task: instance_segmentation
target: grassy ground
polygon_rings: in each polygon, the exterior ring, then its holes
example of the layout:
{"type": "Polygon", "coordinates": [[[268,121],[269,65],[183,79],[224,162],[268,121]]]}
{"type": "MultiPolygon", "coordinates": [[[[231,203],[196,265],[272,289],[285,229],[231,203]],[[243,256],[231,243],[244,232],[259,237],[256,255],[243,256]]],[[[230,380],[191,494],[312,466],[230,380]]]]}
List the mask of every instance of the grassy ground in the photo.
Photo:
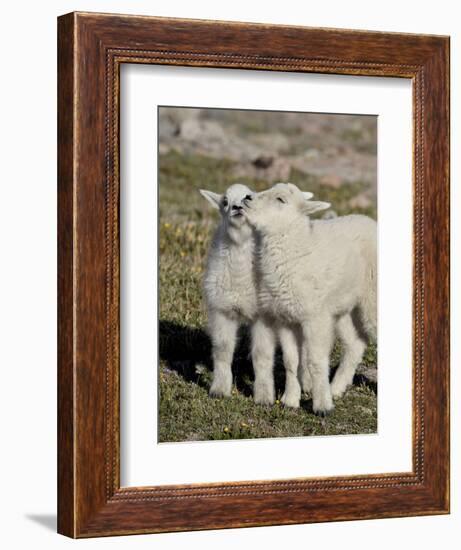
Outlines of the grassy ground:
{"type": "MultiPolygon", "coordinates": [[[[235,387],[230,399],[210,399],[207,394],[211,378],[210,342],[205,332],[206,316],[202,301],[201,284],[210,238],[219,218],[198,193],[199,187],[221,192],[235,181],[231,174],[232,162],[197,156],[186,156],[171,152],[160,157],[159,283],[160,397],[159,420],[159,441],[174,441],[368,433],[377,432],[376,390],[358,376],[355,385],[337,402],[333,414],[323,420],[312,414],[311,400],[309,396],[303,396],[300,410],[286,409],[277,402],[273,407],[256,406],[251,398],[253,382],[247,331],[242,329],[233,364],[235,387]]],[[[330,201],[338,215],[352,213],[347,202],[364,189],[364,183],[357,182],[336,188],[322,186],[314,177],[293,171],[289,179],[301,188],[315,193],[317,199],[330,201]]],[[[283,393],[284,373],[280,354],[277,352],[275,368],[276,389],[278,398],[283,393]]],[[[366,365],[376,365],[376,349],[370,346],[364,359],[366,365]]],[[[265,181],[241,180],[257,191],[267,188],[265,181]]],[[[337,343],[331,357],[332,373],[338,364],[340,351],[337,343]]],[[[356,214],[360,212],[375,217],[377,212],[372,209],[355,209],[356,214]]]]}

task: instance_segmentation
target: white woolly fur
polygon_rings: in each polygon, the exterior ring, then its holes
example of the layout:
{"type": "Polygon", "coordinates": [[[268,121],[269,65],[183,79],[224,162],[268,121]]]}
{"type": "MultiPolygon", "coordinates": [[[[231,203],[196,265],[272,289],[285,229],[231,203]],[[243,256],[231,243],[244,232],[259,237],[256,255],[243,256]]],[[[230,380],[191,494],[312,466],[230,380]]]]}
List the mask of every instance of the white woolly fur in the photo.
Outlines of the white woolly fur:
{"type": "Polygon", "coordinates": [[[232,376],[231,365],[236,343],[237,331],[242,323],[254,324],[257,312],[257,300],[254,265],[254,243],[253,232],[242,212],[242,199],[253,195],[252,189],[240,184],[234,184],[222,195],[204,190],[200,191],[213,207],[219,209],[222,219],[216,230],[210,247],[203,284],[204,295],[208,314],[208,331],[212,342],[213,378],[209,395],[217,397],[231,395],[232,385],[232,376]]]}
{"type": "MultiPolygon", "coordinates": [[[[273,325],[258,315],[255,262],[255,240],[254,233],[243,213],[243,199],[250,200],[254,193],[247,187],[240,184],[234,184],[222,195],[204,190],[199,191],[214,207],[220,210],[221,220],[215,232],[209,251],[203,286],[208,315],[208,330],[212,342],[213,378],[210,390],[210,396],[230,396],[232,388],[232,376],[231,365],[236,343],[237,330],[242,323],[251,325],[252,341],[252,358],[255,375],[254,398],[256,403],[271,404],[275,402],[275,393],[273,375],[273,351],[278,337],[281,344],[286,364],[298,363],[298,349],[296,337],[282,326],[276,335],[273,325]]],[[[287,405],[296,406],[296,400],[286,398],[285,393],[281,400],[287,405]]]]}
{"type": "MultiPolygon", "coordinates": [[[[376,336],[376,273],[377,253],[376,222],[366,216],[354,215],[325,220],[311,220],[308,215],[330,207],[328,203],[308,200],[298,188],[291,184],[277,184],[271,189],[254,195],[251,200],[244,200],[246,218],[255,231],[256,283],[259,315],[264,326],[273,326],[275,331],[297,336],[298,356],[284,357],[287,379],[284,400],[292,406],[298,406],[301,393],[300,380],[304,390],[312,390],[314,412],[326,415],[333,407],[333,397],[341,396],[352,381],[357,366],[362,358],[365,347],[364,338],[376,336]],[[344,344],[342,360],[330,388],[329,379],[329,357],[336,333],[344,344]],[[299,356],[301,367],[296,377],[299,356]]],[[[264,353],[269,356],[273,351],[266,346],[264,353]]]]}

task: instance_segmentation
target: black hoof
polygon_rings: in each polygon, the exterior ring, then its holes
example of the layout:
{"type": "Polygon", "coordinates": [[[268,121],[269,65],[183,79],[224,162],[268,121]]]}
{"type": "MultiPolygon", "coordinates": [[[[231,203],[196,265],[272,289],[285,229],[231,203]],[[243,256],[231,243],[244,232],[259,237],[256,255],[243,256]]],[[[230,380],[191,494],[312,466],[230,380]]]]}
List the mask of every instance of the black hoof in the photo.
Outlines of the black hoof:
{"type": "Polygon", "coordinates": [[[321,418],[325,418],[331,414],[333,410],[333,409],[329,410],[322,410],[314,411],[314,414],[321,418]]]}
{"type": "Polygon", "coordinates": [[[231,397],[230,395],[224,394],[220,392],[209,392],[209,397],[213,399],[222,399],[231,397]]]}

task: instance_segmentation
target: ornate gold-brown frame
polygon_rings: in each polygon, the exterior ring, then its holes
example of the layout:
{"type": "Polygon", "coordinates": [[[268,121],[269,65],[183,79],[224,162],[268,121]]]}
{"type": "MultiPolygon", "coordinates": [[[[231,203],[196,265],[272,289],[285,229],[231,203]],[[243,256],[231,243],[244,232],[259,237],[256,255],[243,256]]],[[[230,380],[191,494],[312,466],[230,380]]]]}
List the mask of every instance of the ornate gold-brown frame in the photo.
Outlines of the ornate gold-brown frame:
{"type": "Polygon", "coordinates": [[[128,16],[74,13],[59,17],[58,31],[59,105],[58,221],[59,225],[59,301],[58,430],[59,464],[58,487],[58,531],[74,538],[123,534],[448,513],[449,503],[449,39],[445,37],[128,16]],[[119,88],[120,63],[136,63],[375,76],[412,78],[414,106],[414,234],[413,467],[411,472],[316,479],[311,478],[249,482],[143,487],[120,487],[119,458],[119,88]]]}

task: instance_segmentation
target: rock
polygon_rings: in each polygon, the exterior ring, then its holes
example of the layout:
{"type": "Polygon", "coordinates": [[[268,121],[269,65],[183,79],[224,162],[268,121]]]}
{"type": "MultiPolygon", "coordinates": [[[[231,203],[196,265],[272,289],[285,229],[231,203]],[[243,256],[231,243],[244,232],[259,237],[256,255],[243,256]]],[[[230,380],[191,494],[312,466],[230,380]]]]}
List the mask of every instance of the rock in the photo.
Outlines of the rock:
{"type": "Polygon", "coordinates": [[[290,142],[288,138],[284,135],[279,133],[271,133],[267,134],[257,134],[247,137],[248,140],[256,146],[267,152],[268,155],[277,156],[281,153],[285,153],[289,150],[290,146],[290,142]]]}
{"type": "Polygon", "coordinates": [[[260,168],[264,169],[268,168],[273,164],[274,160],[274,158],[270,156],[264,156],[262,155],[253,160],[252,163],[256,168],[260,168]]]}
{"type": "Polygon", "coordinates": [[[168,153],[171,149],[172,148],[165,143],[161,142],[159,142],[158,151],[160,155],[163,155],[168,153]]]}
{"type": "Polygon", "coordinates": [[[372,366],[370,366],[360,365],[357,370],[357,373],[363,376],[368,380],[376,384],[378,380],[377,369],[376,367],[372,366]]]}
{"type": "Polygon", "coordinates": [[[197,120],[199,117],[199,113],[197,109],[181,108],[159,107],[159,137],[163,140],[171,140],[179,136],[182,123],[187,120],[197,120]]]}
{"type": "Polygon", "coordinates": [[[332,156],[328,156],[328,151],[323,151],[317,155],[312,155],[304,153],[290,157],[290,161],[293,167],[301,172],[318,177],[322,183],[331,187],[338,187],[344,183],[350,183],[359,181],[368,183],[372,191],[376,192],[377,173],[376,160],[376,156],[366,154],[348,150],[347,153],[341,154],[335,149],[336,153],[332,156]]]}
{"type": "Polygon", "coordinates": [[[356,196],[349,200],[349,206],[352,208],[364,208],[362,209],[368,208],[372,205],[372,201],[368,194],[364,192],[356,196]]]}
{"type": "Polygon", "coordinates": [[[165,140],[169,138],[173,138],[179,134],[179,126],[171,117],[167,116],[162,116],[160,120],[159,129],[159,136],[160,140],[165,140]]]}
{"type": "Polygon", "coordinates": [[[304,156],[305,159],[315,159],[319,158],[320,154],[320,153],[317,149],[313,148],[309,148],[311,149],[306,150],[303,156],[304,156]]]}
{"type": "Polygon", "coordinates": [[[329,174],[322,176],[320,179],[320,183],[323,185],[334,188],[336,189],[340,187],[343,182],[342,181],[341,177],[335,174],[329,174]]]}
{"type": "Polygon", "coordinates": [[[170,118],[175,124],[180,125],[183,121],[188,120],[194,119],[196,120],[200,118],[200,111],[194,108],[178,107],[160,107],[159,111],[160,121],[166,116],[170,118]]]}
{"type": "Polygon", "coordinates": [[[378,388],[378,375],[376,367],[368,366],[361,364],[357,369],[354,379],[354,384],[357,385],[364,384],[370,388],[377,394],[378,388]]]}
{"type": "Polygon", "coordinates": [[[285,158],[279,157],[277,158],[273,158],[271,162],[257,162],[256,166],[254,162],[240,163],[234,168],[234,175],[236,178],[245,177],[262,180],[268,183],[272,183],[289,180],[291,169],[291,165],[285,158]]]}
{"type": "Polygon", "coordinates": [[[222,141],[226,139],[225,133],[222,127],[217,123],[213,121],[205,121],[191,118],[193,119],[187,119],[182,122],[179,133],[182,139],[189,141],[193,141],[202,144],[209,141],[218,140],[222,141]]]}

